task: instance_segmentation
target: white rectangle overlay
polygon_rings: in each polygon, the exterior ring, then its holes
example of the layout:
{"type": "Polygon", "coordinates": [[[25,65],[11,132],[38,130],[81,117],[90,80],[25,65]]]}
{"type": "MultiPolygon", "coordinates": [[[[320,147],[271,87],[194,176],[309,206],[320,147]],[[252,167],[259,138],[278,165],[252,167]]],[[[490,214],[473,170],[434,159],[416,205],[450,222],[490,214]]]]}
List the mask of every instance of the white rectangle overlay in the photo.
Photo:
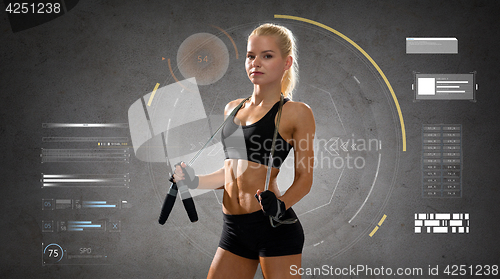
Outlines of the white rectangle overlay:
{"type": "Polygon", "coordinates": [[[418,93],[416,94],[421,95],[435,95],[436,91],[435,89],[436,89],[435,85],[436,83],[435,78],[418,78],[417,83],[418,81],[417,87],[418,93]]]}

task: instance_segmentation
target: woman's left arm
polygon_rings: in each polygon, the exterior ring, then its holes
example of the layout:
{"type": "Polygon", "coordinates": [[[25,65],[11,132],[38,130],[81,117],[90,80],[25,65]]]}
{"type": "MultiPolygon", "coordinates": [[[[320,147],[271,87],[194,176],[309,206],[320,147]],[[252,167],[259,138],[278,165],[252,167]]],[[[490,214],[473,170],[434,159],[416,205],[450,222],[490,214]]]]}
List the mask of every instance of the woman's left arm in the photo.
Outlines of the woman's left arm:
{"type": "Polygon", "coordinates": [[[289,208],[299,201],[310,191],[313,180],[314,154],[313,146],[315,131],[315,120],[311,109],[307,104],[296,102],[295,104],[294,112],[292,117],[293,121],[293,132],[292,137],[294,149],[294,164],[295,174],[293,183],[289,188],[279,199],[284,202],[287,209],[289,208]]]}

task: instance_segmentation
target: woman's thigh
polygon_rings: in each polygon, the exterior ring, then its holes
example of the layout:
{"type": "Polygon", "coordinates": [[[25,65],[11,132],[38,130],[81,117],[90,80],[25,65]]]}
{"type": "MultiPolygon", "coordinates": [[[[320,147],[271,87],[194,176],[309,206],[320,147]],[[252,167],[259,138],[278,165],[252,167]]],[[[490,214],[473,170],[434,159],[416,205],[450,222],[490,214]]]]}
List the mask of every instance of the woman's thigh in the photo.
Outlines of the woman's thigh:
{"type": "Polygon", "coordinates": [[[292,255],[272,257],[261,257],[260,260],[261,267],[263,272],[264,278],[278,279],[285,278],[300,278],[300,275],[291,275],[297,273],[291,271],[298,270],[301,266],[301,254],[295,254],[297,255],[292,255]]]}
{"type": "Polygon", "coordinates": [[[207,278],[239,278],[244,279],[246,278],[253,279],[258,266],[259,260],[255,260],[242,257],[234,254],[230,252],[219,247],[215,255],[210,268],[207,278]]]}

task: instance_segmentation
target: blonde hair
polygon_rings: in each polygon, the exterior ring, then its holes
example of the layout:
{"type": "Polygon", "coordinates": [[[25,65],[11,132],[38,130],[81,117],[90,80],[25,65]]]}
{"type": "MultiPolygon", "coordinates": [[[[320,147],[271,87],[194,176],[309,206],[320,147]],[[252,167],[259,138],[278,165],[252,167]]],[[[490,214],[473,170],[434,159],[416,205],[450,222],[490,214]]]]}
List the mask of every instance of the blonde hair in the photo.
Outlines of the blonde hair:
{"type": "Polygon", "coordinates": [[[282,81],[281,90],[285,97],[292,99],[292,93],[298,81],[298,65],[297,61],[298,57],[298,53],[296,45],[296,40],[292,32],[286,27],[270,23],[260,25],[260,26],[253,30],[253,32],[248,36],[250,37],[254,35],[259,36],[273,36],[277,39],[277,43],[280,49],[283,58],[284,57],[291,56],[293,59],[292,65],[289,69],[285,71],[282,81]]]}

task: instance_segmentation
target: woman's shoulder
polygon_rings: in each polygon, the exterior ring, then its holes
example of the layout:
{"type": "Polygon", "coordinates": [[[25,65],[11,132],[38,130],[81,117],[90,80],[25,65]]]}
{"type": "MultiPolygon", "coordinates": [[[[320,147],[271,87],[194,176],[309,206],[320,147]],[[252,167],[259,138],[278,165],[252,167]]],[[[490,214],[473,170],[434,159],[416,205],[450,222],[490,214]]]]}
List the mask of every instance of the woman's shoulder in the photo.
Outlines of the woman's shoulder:
{"type": "Polygon", "coordinates": [[[283,107],[283,115],[293,123],[293,125],[314,125],[314,121],[315,123],[313,112],[310,106],[305,103],[296,101],[288,101],[283,107]]]}
{"type": "Polygon", "coordinates": [[[311,110],[310,106],[305,103],[291,100],[288,100],[286,104],[287,110],[291,110],[290,111],[298,114],[303,113],[312,113],[312,108],[311,110]]]}
{"type": "Polygon", "coordinates": [[[230,114],[232,110],[240,104],[246,98],[238,98],[240,99],[233,100],[226,104],[224,111],[225,116],[226,115],[230,114]]]}

